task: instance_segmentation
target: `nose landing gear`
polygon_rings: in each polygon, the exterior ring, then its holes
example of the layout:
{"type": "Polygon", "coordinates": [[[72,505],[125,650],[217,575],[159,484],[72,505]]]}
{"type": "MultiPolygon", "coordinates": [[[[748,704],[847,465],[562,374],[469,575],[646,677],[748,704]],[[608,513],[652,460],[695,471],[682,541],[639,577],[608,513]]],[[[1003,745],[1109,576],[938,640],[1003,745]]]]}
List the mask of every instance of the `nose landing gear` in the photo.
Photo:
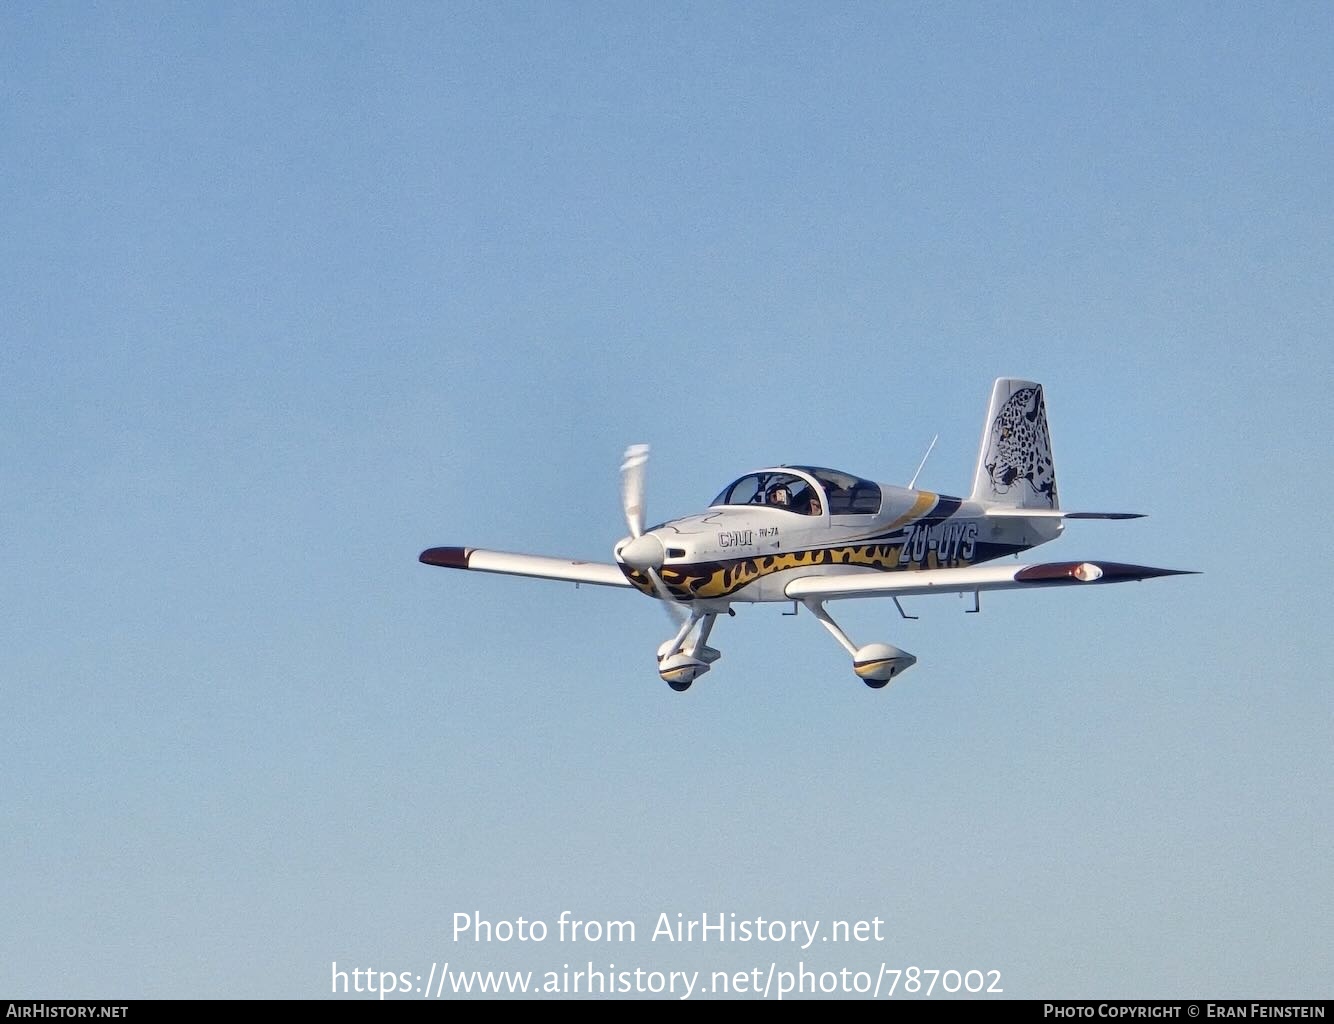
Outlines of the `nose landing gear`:
{"type": "Polygon", "coordinates": [[[661,645],[658,651],[659,675],[676,692],[686,692],[694,681],[708,671],[713,663],[721,657],[721,652],[706,644],[717,614],[692,611],[690,617],[674,637],[661,645]],[[687,642],[692,633],[696,634],[692,641],[687,642]]]}

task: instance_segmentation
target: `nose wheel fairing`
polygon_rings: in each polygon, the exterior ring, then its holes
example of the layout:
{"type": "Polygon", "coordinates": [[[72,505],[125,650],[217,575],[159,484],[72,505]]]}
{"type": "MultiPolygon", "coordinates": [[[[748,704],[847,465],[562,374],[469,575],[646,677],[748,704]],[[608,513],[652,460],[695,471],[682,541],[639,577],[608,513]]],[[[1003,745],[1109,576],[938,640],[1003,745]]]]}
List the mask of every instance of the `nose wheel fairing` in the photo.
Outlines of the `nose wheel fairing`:
{"type": "Polygon", "coordinates": [[[660,676],[675,690],[681,692],[689,688],[693,681],[708,671],[712,664],[721,657],[721,652],[706,645],[718,613],[693,611],[674,637],[661,645],[657,653],[660,676]]]}

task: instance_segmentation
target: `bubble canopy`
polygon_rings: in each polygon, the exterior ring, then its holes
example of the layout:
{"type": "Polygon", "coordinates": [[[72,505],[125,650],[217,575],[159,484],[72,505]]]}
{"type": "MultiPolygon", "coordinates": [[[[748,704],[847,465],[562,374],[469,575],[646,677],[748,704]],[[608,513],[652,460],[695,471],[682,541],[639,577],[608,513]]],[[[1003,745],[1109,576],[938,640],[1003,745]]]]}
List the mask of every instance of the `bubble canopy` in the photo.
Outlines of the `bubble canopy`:
{"type": "Polygon", "coordinates": [[[871,515],[880,511],[881,491],[877,484],[844,472],[821,467],[803,466],[784,466],[750,473],[729,484],[712,502],[710,506],[762,506],[775,507],[806,515],[820,515],[826,511],[831,515],[871,515]]]}

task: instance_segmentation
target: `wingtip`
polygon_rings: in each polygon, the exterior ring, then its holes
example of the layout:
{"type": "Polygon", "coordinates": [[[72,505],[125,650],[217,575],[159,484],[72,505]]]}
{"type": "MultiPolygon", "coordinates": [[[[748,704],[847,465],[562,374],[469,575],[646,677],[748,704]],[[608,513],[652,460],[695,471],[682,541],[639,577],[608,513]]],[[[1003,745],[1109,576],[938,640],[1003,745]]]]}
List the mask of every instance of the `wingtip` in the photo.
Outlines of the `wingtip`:
{"type": "Polygon", "coordinates": [[[435,547],[423,551],[419,556],[419,561],[424,564],[450,568],[467,569],[469,549],[462,547],[435,547]]]}
{"type": "Polygon", "coordinates": [[[1114,579],[1121,579],[1128,580],[1158,578],[1179,575],[1190,575],[1201,574],[1195,570],[1183,570],[1119,563],[1097,563],[1114,579]]]}
{"type": "Polygon", "coordinates": [[[1113,562],[1085,561],[1040,564],[1027,567],[1016,574],[1015,579],[1021,582],[1048,582],[1064,580],[1088,583],[1104,583],[1140,580],[1178,575],[1200,574],[1193,570],[1180,570],[1113,562]]]}

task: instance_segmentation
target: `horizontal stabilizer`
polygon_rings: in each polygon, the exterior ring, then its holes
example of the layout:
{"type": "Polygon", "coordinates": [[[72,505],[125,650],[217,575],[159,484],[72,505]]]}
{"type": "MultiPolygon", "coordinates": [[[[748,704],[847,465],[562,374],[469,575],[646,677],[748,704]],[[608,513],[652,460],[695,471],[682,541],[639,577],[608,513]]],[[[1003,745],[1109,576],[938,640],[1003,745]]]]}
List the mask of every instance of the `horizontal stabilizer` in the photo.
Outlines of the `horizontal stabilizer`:
{"type": "Polygon", "coordinates": [[[617,565],[463,547],[435,547],[422,552],[418,560],[425,564],[458,569],[607,586],[630,587],[630,582],[617,565]]]}
{"type": "Polygon", "coordinates": [[[1057,519],[1064,518],[1066,514],[1058,509],[1046,509],[1006,507],[995,506],[985,509],[985,515],[992,518],[1006,518],[1029,519],[1034,518],[1057,519]]]}
{"type": "Polygon", "coordinates": [[[1122,512],[1067,512],[1055,509],[1019,508],[996,506],[985,509],[985,515],[994,518],[1035,518],[1095,520],[1122,520],[1144,518],[1146,514],[1122,512]]]}
{"type": "Polygon", "coordinates": [[[945,593],[972,593],[987,590],[1026,589],[1041,587],[1115,583],[1194,573],[1189,570],[1178,570],[1111,562],[1082,561],[1021,565],[991,565],[894,572],[875,572],[834,576],[809,576],[792,580],[785,589],[785,597],[795,600],[824,600],[945,593]]]}

